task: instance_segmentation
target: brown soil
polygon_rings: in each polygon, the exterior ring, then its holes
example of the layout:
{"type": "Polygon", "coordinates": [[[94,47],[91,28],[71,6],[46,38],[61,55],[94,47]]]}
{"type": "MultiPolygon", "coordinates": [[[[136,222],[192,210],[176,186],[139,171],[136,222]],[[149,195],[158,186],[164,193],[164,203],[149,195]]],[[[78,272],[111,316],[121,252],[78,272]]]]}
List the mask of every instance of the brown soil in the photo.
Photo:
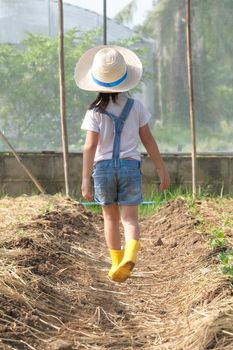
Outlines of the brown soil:
{"type": "Polygon", "coordinates": [[[110,261],[103,236],[103,221],[101,215],[92,213],[73,201],[56,196],[36,196],[13,199],[7,198],[0,200],[0,257],[1,261],[0,282],[0,349],[32,349],[41,350],[98,349],[127,350],[131,349],[182,350],[233,349],[233,320],[232,287],[231,280],[221,273],[217,255],[219,251],[211,247],[209,243],[211,226],[220,228],[224,232],[228,246],[233,245],[233,199],[209,200],[196,202],[194,213],[183,199],[168,203],[157,212],[147,217],[141,219],[141,237],[142,247],[136,267],[131,277],[124,283],[120,284],[109,281],[107,274],[110,265],[110,261]]]}

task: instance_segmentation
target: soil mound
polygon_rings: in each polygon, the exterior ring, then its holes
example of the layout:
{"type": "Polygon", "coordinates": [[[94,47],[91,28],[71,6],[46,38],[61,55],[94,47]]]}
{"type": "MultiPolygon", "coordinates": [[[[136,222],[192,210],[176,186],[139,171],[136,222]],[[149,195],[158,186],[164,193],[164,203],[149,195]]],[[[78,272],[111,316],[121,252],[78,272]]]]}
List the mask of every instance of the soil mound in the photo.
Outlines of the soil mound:
{"type": "Polygon", "coordinates": [[[34,349],[38,350],[87,349],[165,349],[178,350],[233,349],[233,323],[232,284],[220,273],[215,251],[209,246],[210,229],[211,225],[222,225],[228,238],[232,240],[232,200],[210,201],[197,201],[194,214],[185,201],[181,199],[167,204],[152,215],[141,219],[142,247],[137,265],[130,279],[125,283],[119,284],[109,281],[107,275],[110,263],[103,235],[103,221],[101,215],[91,213],[76,202],[59,197],[39,196],[13,199],[5,198],[0,201],[0,256],[1,260],[0,281],[0,349],[34,349]]]}

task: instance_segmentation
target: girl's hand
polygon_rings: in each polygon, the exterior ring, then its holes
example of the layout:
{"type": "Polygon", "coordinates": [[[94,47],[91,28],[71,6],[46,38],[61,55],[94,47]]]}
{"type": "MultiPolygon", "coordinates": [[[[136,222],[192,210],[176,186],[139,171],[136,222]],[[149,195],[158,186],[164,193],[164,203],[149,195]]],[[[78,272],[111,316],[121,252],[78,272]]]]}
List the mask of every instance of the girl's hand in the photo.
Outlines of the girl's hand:
{"type": "Polygon", "coordinates": [[[93,200],[91,185],[91,181],[89,177],[88,179],[83,179],[81,189],[82,195],[85,200],[89,201],[93,200]]]}
{"type": "Polygon", "coordinates": [[[160,178],[160,185],[159,187],[161,191],[166,190],[170,185],[170,179],[169,175],[166,170],[167,169],[163,169],[163,170],[158,171],[158,174],[160,178]]]}

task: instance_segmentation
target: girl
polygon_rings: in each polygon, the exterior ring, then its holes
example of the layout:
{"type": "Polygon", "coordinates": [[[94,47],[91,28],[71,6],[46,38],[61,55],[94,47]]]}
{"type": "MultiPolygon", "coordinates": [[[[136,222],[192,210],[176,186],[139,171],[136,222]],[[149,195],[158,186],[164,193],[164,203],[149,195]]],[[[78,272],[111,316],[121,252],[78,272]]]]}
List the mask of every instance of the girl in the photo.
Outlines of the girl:
{"type": "Polygon", "coordinates": [[[150,131],[148,123],[150,116],[139,100],[128,98],[126,92],[131,89],[140,81],[142,74],[142,65],[136,54],[129,49],[117,46],[107,45],[95,47],[89,50],[80,58],[75,69],[75,82],[83,90],[99,92],[98,96],[89,106],[83,121],[81,128],[86,131],[86,139],[83,152],[82,195],[86,200],[92,200],[91,176],[94,176],[95,200],[101,204],[103,213],[105,237],[112,261],[112,265],[108,275],[112,281],[123,282],[128,278],[135,264],[140,246],[139,239],[138,206],[142,201],[140,162],[140,153],[138,149],[138,143],[140,138],[154,164],[160,178],[160,190],[167,189],[170,183],[169,176],[155,141],[150,131]],[[121,222],[124,227],[125,247],[121,249],[121,238],[119,228],[121,222]]]}

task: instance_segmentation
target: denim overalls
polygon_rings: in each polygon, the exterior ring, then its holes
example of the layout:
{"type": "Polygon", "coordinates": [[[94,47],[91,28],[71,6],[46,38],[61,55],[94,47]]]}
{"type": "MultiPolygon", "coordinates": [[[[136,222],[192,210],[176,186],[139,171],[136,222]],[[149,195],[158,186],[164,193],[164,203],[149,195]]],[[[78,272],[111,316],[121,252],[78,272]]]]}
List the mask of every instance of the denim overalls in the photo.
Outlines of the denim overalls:
{"type": "Polygon", "coordinates": [[[126,103],[119,117],[116,116],[106,111],[104,113],[114,122],[114,137],[112,159],[99,161],[95,165],[93,171],[93,175],[95,191],[95,200],[102,205],[117,203],[121,205],[139,205],[142,201],[141,180],[140,161],[132,159],[120,159],[120,143],[121,135],[124,125],[124,123],[128,116],[135,100],[128,98],[126,103]]]}

